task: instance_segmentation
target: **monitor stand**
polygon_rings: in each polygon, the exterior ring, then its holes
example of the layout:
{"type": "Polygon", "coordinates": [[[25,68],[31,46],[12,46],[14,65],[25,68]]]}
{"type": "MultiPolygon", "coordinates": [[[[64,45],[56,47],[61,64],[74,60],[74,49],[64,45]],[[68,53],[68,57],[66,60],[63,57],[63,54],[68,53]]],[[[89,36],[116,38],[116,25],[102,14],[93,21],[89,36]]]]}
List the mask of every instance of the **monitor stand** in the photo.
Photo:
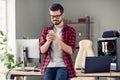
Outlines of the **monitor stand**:
{"type": "Polygon", "coordinates": [[[28,47],[25,47],[24,45],[22,55],[21,59],[23,63],[22,62],[22,67],[19,69],[14,69],[17,71],[29,71],[27,72],[32,71],[39,72],[41,70],[37,68],[39,67],[37,66],[35,61],[34,66],[34,67],[29,68],[31,67],[25,67],[25,63],[26,64],[28,60],[27,61],[28,57],[27,59],[28,55],[28,47]]]}
{"type": "Polygon", "coordinates": [[[34,69],[29,69],[25,68],[25,63],[26,65],[27,60],[26,60],[28,52],[28,47],[23,46],[25,47],[23,47],[22,58],[21,59],[23,63],[22,62],[22,66],[21,69],[16,69],[16,71],[34,71],[34,69]]]}

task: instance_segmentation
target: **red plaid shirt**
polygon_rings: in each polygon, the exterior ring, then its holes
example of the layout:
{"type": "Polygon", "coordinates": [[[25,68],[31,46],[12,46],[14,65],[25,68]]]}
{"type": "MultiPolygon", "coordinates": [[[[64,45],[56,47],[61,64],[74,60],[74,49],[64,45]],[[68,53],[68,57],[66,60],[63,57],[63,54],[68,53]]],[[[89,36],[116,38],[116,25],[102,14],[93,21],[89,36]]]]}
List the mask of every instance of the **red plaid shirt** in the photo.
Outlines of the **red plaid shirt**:
{"type": "MultiPolygon", "coordinates": [[[[62,30],[62,41],[68,45],[71,46],[71,47],[74,52],[75,48],[76,37],[76,33],[75,29],[72,28],[72,27],[65,25],[64,26],[62,30]]],[[[63,52],[63,56],[64,62],[68,70],[69,78],[75,77],[76,75],[72,61],[71,55],[70,55],[64,51],[63,52]]],[[[50,53],[51,55],[50,51],[50,47],[48,50],[44,55],[43,61],[42,62],[41,73],[42,77],[44,75],[44,71],[50,60],[50,53]]],[[[48,30],[52,30],[54,26],[51,26],[47,27],[43,29],[40,41],[40,46],[42,46],[46,41],[46,35],[48,34],[48,30]]]]}

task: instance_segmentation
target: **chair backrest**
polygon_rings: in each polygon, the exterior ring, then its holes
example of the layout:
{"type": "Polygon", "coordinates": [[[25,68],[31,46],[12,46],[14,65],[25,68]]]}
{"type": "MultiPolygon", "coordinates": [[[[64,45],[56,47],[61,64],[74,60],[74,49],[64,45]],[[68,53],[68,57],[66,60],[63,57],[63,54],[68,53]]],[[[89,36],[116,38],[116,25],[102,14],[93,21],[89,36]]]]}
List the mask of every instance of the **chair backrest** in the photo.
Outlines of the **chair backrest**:
{"type": "Polygon", "coordinates": [[[85,68],[85,60],[86,56],[95,56],[94,51],[93,53],[93,48],[92,41],[90,40],[81,40],[79,43],[79,50],[76,58],[75,65],[75,69],[78,68],[85,68]]]}

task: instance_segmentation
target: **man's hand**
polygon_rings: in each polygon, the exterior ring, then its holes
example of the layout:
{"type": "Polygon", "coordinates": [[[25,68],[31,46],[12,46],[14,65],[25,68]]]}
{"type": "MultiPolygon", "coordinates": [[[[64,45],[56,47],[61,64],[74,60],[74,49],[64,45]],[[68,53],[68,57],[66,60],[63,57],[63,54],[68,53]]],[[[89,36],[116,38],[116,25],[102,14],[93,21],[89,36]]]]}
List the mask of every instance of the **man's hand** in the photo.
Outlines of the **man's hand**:
{"type": "Polygon", "coordinates": [[[47,34],[46,36],[46,40],[48,40],[44,43],[46,44],[43,44],[40,48],[41,53],[46,53],[48,50],[51,42],[55,40],[55,35],[53,34],[47,34]]]}
{"type": "Polygon", "coordinates": [[[68,45],[63,42],[56,34],[47,34],[47,38],[46,36],[47,42],[45,43],[49,44],[53,41],[59,45],[59,47],[60,45],[62,49],[69,54],[72,55],[73,51],[72,53],[72,48],[68,45]]]}
{"type": "Polygon", "coordinates": [[[50,43],[54,40],[55,40],[55,35],[53,34],[47,34],[46,38],[47,42],[51,42],[50,43]]]}
{"type": "Polygon", "coordinates": [[[46,40],[48,41],[46,42],[50,42],[54,41],[58,44],[60,41],[59,37],[55,34],[47,34],[46,40]]]}

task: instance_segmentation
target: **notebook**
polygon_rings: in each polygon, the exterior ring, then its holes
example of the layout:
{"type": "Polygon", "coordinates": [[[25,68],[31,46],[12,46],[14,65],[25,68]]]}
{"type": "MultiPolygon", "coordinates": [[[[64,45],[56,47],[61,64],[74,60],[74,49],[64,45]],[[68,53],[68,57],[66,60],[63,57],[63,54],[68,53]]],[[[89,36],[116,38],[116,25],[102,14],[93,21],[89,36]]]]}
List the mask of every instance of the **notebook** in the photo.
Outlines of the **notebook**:
{"type": "Polygon", "coordinates": [[[84,72],[87,73],[96,73],[105,72],[109,72],[110,71],[110,67],[111,59],[113,59],[109,56],[98,56],[94,57],[86,57],[85,65],[85,69],[84,72]]]}

